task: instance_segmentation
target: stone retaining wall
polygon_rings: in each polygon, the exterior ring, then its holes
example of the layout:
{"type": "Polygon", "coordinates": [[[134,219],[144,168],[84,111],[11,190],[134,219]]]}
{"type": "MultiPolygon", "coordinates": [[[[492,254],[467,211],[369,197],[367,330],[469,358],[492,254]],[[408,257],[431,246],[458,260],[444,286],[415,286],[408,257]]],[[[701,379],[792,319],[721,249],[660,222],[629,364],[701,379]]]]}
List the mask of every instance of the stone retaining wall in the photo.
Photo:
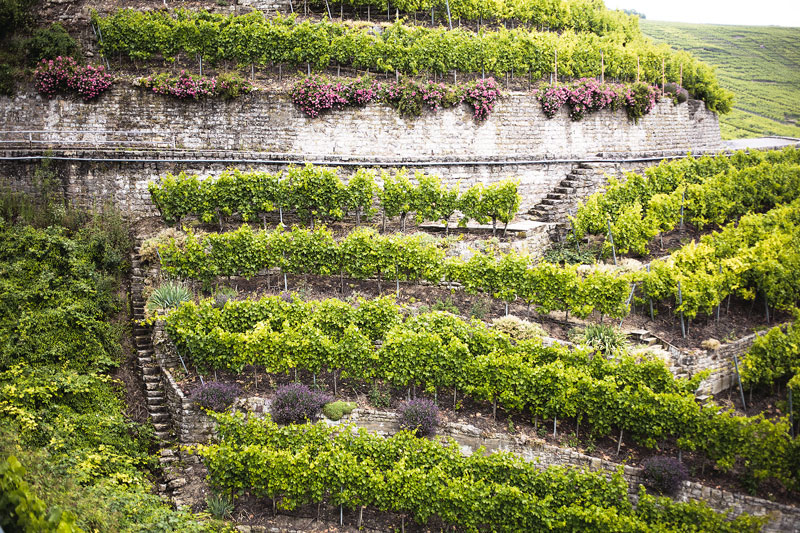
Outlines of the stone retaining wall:
{"type": "Polygon", "coordinates": [[[638,154],[671,151],[715,150],[722,147],[718,118],[698,100],[676,105],[664,98],[652,112],[635,123],[628,118],[624,110],[595,112],[576,122],[569,119],[565,108],[552,119],[546,118],[537,99],[530,93],[513,92],[502,97],[487,121],[476,122],[466,104],[452,109],[425,113],[419,118],[405,119],[389,106],[378,103],[326,113],[317,118],[306,117],[284,93],[255,92],[230,101],[211,99],[187,102],[155,94],[119,81],[108,92],[91,102],[67,98],[46,99],[32,91],[23,92],[13,98],[0,97],[0,116],[7,129],[90,131],[110,132],[86,134],[101,142],[125,132],[147,131],[142,140],[162,141],[189,150],[237,150],[301,154],[306,157],[333,156],[340,158],[363,156],[425,159],[438,156],[570,159],[592,157],[602,154],[638,154]]]}

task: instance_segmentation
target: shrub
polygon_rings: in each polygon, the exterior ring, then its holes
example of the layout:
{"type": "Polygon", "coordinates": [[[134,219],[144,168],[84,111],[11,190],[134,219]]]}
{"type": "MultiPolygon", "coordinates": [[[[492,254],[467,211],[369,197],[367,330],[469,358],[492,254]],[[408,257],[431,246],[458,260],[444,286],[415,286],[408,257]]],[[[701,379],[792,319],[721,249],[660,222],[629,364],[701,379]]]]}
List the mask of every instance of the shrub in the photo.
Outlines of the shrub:
{"type": "Polygon", "coordinates": [[[1,63],[0,66],[0,96],[13,96],[16,91],[16,83],[14,69],[9,64],[1,63]]]}
{"type": "Polygon", "coordinates": [[[627,94],[625,107],[629,117],[635,121],[647,114],[654,108],[659,98],[659,94],[657,89],[645,83],[635,83],[627,94]]]}
{"type": "Polygon", "coordinates": [[[209,96],[213,96],[216,91],[216,81],[214,78],[200,77],[194,77],[183,69],[177,77],[172,77],[168,73],[164,73],[139,79],[137,84],[147,88],[158,94],[166,95],[181,99],[198,99],[209,96]]]}
{"type": "Polygon", "coordinates": [[[274,421],[281,424],[299,423],[316,420],[323,406],[331,401],[331,397],[324,393],[317,391],[313,391],[303,384],[292,383],[278,388],[271,406],[271,412],[274,421]]]}
{"type": "Polygon", "coordinates": [[[689,97],[688,91],[674,82],[671,82],[664,85],[664,92],[665,96],[671,97],[674,103],[683,103],[687,101],[689,97]]]}
{"type": "Polygon", "coordinates": [[[211,381],[195,388],[190,398],[196,405],[209,410],[219,412],[223,412],[232,406],[235,400],[242,393],[241,389],[238,385],[219,382],[211,381]]]}
{"type": "Polygon", "coordinates": [[[41,60],[34,73],[34,80],[37,91],[48,97],[52,97],[59,93],[75,92],[86,101],[96,98],[112,86],[112,78],[105,70],[103,66],[80,66],[73,58],[60,56],[53,60],[41,60]]]}
{"type": "Polygon", "coordinates": [[[390,392],[376,381],[372,383],[372,387],[368,393],[368,399],[370,404],[377,409],[388,408],[391,404],[391,396],[390,392]]]}
{"type": "Polygon", "coordinates": [[[662,456],[653,456],[643,461],[642,465],[645,485],[652,490],[665,495],[673,495],[677,493],[681,486],[682,482],[688,479],[688,471],[685,465],[675,458],[662,456]]]}
{"type": "Polygon", "coordinates": [[[425,108],[434,111],[444,108],[451,108],[463,103],[472,107],[475,120],[485,120],[492,111],[494,104],[501,94],[497,82],[492,78],[457,85],[409,80],[381,82],[368,78],[359,78],[343,81],[333,81],[321,76],[310,76],[296,83],[291,90],[292,100],[306,115],[313,118],[330,109],[342,109],[348,106],[363,106],[371,102],[383,102],[391,106],[403,116],[414,117],[420,116],[425,108]]]}
{"type": "Polygon", "coordinates": [[[218,287],[213,296],[214,300],[214,308],[222,308],[230,300],[235,300],[239,293],[233,288],[224,286],[222,287],[218,287]]]}
{"type": "Polygon", "coordinates": [[[216,94],[220,97],[226,100],[234,99],[242,95],[252,92],[253,88],[252,84],[248,81],[234,74],[223,74],[217,77],[216,94]]]}
{"type": "Polygon", "coordinates": [[[174,228],[166,228],[154,236],[143,241],[139,249],[139,256],[142,261],[152,264],[160,263],[158,250],[160,245],[166,245],[173,241],[178,247],[182,248],[186,241],[186,233],[174,228]]]}
{"type": "Polygon", "coordinates": [[[155,312],[161,310],[176,308],[182,303],[193,299],[193,294],[188,288],[181,284],[176,282],[166,282],[154,290],[148,299],[146,306],[146,310],[150,312],[155,312]]]}
{"type": "Polygon", "coordinates": [[[328,403],[324,406],[322,411],[325,417],[331,420],[336,421],[340,420],[343,416],[351,413],[357,406],[355,402],[333,401],[335,402],[328,403]]]}
{"type": "Polygon", "coordinates": [[[24,44],[28,60],[35,63],[43,59],[54,59],[60,56],[64,57],[79,55],[79,47],[77,43],[60,23],[56,22],[47,28],[41,28],[34,31],[31,37],[24,44]]]}
{"type": "Polygon", "coordinates": [[[430,436],[434,435],[439,423],[439,412],[438,407],[431,401],[423,398],[419,398],[401,403],[397,413],[399,414],[398,421],[401,429],[410,431],[420,437],[430,436]]]}
{"type": "Polygon", "coordinates": [[[542,327],[538,324],[523,320],[513,315],[498,318],[493,321],[493,325],[496,330],[503,333],[516,340],[525,340],[544,337],[546,333],[542,327]]]}

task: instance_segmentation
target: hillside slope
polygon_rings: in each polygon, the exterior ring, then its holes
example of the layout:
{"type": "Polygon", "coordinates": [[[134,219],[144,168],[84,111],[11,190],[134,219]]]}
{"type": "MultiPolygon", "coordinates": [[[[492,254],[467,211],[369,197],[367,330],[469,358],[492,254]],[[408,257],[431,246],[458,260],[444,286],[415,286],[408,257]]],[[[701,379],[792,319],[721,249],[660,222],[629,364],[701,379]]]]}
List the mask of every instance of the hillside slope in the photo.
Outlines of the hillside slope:
{"type": "Polygon", "coordinates": [[[690,52],[701,60],[717,67],[717,75],[721,85],[735,93],[735,110],[721,117],[722,134],[725,139],[769,135],[800,137],[800,28],[711,25],[663,22],[641,20],[642,32],[653,39],[690,52]]]}

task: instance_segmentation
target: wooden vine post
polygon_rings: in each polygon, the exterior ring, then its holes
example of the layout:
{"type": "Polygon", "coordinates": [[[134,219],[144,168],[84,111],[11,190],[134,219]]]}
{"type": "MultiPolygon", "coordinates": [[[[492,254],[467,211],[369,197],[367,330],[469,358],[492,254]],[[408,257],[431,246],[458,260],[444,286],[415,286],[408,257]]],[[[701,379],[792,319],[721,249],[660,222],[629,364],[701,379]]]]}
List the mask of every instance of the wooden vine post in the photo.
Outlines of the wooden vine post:
{"type": "Polygon", "coordinates": [[[638,55],[637,56],[637,73],[636,82],[639,83],[640,81],[640,59],[638,55]]]}
{"type": "Polygon", "coordinates": [[[662,92],[663,94],[665,87],[665,60],[666,59],[662,58],[662,82],[661,86],[662,92]]]}
{"type": "Polygon", "coordinates": [[[602,49],[601,51],[601,83],[604,83],[604,72],[605,68],[604,61],[604,53],[602,49]]]}
{"type": "Polygon", "coordinates": [[[743,410],[746,413],[747,406],[746,405],[742,382],[739,370],[738,360],[738,356],[734,353],[734,366],[737,378],[738,385],[739,387],[743,410]]]}
{"type": "MultiPolygon", "coordinates": [[[[686,339],[686,331],[684,319],[684,313],[682,309],[680,311],[680,318],[682,337],[686,339]]],[[[678,292],[678,299],[679,307],[682,307],[682,296],[681,283],[679,280],[677,284],[678,292]]]]}

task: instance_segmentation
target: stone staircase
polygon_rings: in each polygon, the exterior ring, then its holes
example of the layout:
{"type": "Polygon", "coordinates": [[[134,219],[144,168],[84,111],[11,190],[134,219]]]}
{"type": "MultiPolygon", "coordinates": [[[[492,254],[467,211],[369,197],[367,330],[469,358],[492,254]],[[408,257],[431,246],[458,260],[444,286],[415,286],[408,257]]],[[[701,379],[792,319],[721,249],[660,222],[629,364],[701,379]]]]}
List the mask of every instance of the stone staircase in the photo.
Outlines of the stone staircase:
{"type": "Polygon", "coordinates": [[[585,198],[597,189],[600,184],[597,174],[602,175],[602,170],[597,164],[585,163],[577,163],[555,189],[536,205],[529,210],[529,214],[544,222],[566,223],[568,214],[575,211],[577,200],[585,198]]]}
{"type": "Polygon", "coordinates": [[[151,336],[151,327],[140,325],[145,317],[145,302],[142,296],[144,274],[141,261],[137,255],[132,255],[131,262],[132,267],[131,288],[131,296],[134,324],[134,343],[137,354],[137,362],[141,373],[144,386],[148,413],[154,427],[156,437],[161,441],[171,441],[173,437],[172,426],[167,408],[165,391],[158,364],[155,359],[151,336]]]}

